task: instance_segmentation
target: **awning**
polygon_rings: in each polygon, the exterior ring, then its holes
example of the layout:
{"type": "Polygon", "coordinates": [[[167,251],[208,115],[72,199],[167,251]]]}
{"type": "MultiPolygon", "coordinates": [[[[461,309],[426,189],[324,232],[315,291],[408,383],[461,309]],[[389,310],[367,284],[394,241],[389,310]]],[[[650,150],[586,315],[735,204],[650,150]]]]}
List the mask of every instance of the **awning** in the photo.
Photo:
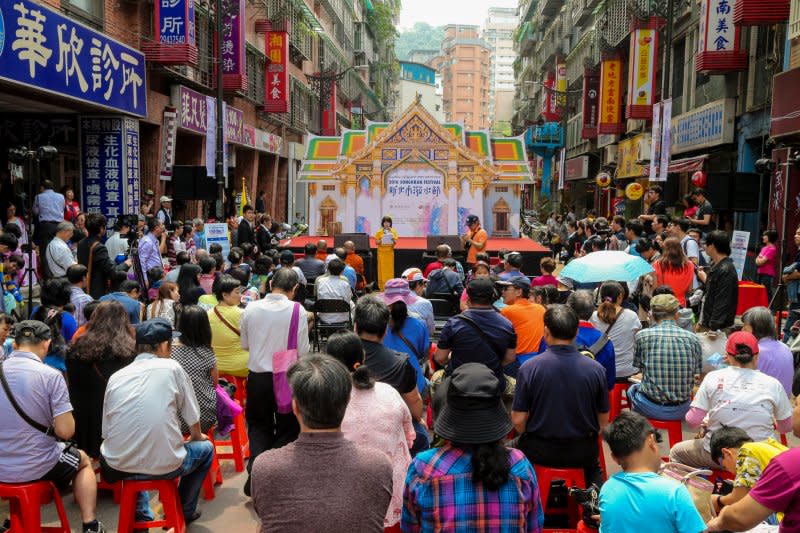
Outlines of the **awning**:
{"type": "Polygon", "coordinates": [[[697,156],[688,158],[674,160],[670,162],[668,173],[683,173],[699,171],[703,169],[704,161],[710,156],[707,154],[697,156]]]}

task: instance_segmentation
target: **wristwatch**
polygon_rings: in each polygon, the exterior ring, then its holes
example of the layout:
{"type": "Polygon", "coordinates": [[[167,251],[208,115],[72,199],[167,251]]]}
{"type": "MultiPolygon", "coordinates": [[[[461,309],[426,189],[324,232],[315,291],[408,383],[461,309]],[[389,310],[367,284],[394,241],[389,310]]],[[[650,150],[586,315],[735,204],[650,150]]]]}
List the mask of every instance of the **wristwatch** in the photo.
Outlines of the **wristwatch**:
{"type": "Polygon", "coordinates": [[[721,510],[725,505],[725,504],[721,502],[722,495],[717,495],[717,499],[716,504],[717,502],[717,507],[721,510]]]}

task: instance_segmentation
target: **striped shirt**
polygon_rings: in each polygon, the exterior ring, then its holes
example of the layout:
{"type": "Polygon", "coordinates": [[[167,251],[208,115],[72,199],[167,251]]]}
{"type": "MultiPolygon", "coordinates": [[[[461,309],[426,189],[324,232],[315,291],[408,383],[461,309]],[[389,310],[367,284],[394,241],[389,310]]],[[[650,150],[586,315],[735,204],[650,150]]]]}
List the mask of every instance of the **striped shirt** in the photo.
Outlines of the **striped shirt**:
{"type": "Polygon", "coordinates": [[[544,519],[537,482],[532,466],[523,453],[515,449],[509,449],[510,472],[508,481],[496,491],[492,491],[472,481],[471,451],[447,445],[441,448],[430,449],[417,455],[409,467],[404,490],[404,506],[401,521],[401,528],[404,533],[443,531],[454,533],[474,533],[489,531],[496,533],[517,532],[540,533],[544,519]]]}
{"type": "Polygon", "coordinates": [[[651,400],[658,403],[681,403],[690,399],[694,381],[694,375],[701,373],[702,361],[702,347],[696,335],[677,326],[674,320],[663,320],[654,326],[638,332],[635,339],[635,349],[633,365],[641,370],[643,375],[640,390],[651,400]]]}
{"type": "Polygon", "coordinates": [[[84,308],[86,304],[93,301],[92,297],[84,292],[84,290],[72,284],[71,289],[70,301],[74,307],[73,317],[74,315],[78,328],[87,322],[84,315],[84,308]]]}

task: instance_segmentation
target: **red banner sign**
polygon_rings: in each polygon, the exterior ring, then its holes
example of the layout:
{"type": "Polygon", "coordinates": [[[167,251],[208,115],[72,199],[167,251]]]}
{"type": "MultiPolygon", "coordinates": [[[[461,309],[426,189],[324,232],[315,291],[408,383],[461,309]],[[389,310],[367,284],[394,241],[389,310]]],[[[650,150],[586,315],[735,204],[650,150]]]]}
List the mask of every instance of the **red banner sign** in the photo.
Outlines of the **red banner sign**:
{"type": "Polygon", "coordinates": [[[289,112],[289,98],[287,65],[288,57],[288,41],[289,37],[287,31],[267,31],[265,45],[267,53],[267,63],[265,81],[264,112],[285,113],[289,112]]]}
{"type": "Polygon", "coordinates": [[[592,139],[597,138],[598,132],[599,104],[600,80],[600,75],[595,71],[585,69],[583,79],[583,105],[582,122],[581,139],[592,139]]]}
{"type": "Polygon", "coordinates": [[[548,72],[543,83],[544,88],[542,94],[542,105],[540,113],[546,122],[559,121],[559,115],[557,111],[557,99],[555,93],[554,93],[556,82],[554,73],[548,72]]]}
{"type": "Polygon", "coordinates": [[[598,131],[601,134],[614,134],[624,132],[625,125],[622,121],[621,100],[621,78],[622,60],[616,57],[603,60],[601,63],[600,112],[600,117],[598,131]]]}

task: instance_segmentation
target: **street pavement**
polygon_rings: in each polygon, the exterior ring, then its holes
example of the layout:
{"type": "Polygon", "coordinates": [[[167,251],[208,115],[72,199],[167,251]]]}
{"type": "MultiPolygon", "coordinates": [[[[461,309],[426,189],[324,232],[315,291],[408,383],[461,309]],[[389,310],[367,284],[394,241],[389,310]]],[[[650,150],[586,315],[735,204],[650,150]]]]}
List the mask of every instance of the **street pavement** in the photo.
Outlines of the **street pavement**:
{"type": "MultiPolygon", "coordinates": [[[[222,460],[221,465],[224,479],[223,484],[216,487],[216,498],[206,503],[201,494],[199,506],[202,512],[200,519],[188,527],[188,533],[234,533],[258,531],[259,523],[249,498],[245,497],[242,488],[246,479],[246,472],[238,473],[234,471],[233,462],[229,460],[222,460]]],[[[117,532],[118,516],[118,507],[114,502],[110,493],[102,492],[98,494],[97,514],[109,533],[117,532]]],[[[70,524],[73,532],[80,533],[81,522],[79,512],[72,495],[68,494],[63,497],[70,524]]],[[[49,525],[56,525],[55,507],[51,504],[43,508],[43,522],[49,525]]],[[[612,459],[607,447],[604,443],[604,455],[610,476],[619,471],[619,467],[612,459]]],[[[697,430],[691,430],[683,423],[683,439],[692,439],[697,430]]],[[[8,516],[8,504],[4,500],[0,504],[0,517],[8,516]]],[[[665,432],[661,432],[665,441],[661,444],[662,455],[668,455],[668,446],[665,432]]],[[[789,435],[789,446],[800,446],[800,439],[789,435]]],[[[161,532],[161,530],[152,529],[151,533],[161,532]]]]}

